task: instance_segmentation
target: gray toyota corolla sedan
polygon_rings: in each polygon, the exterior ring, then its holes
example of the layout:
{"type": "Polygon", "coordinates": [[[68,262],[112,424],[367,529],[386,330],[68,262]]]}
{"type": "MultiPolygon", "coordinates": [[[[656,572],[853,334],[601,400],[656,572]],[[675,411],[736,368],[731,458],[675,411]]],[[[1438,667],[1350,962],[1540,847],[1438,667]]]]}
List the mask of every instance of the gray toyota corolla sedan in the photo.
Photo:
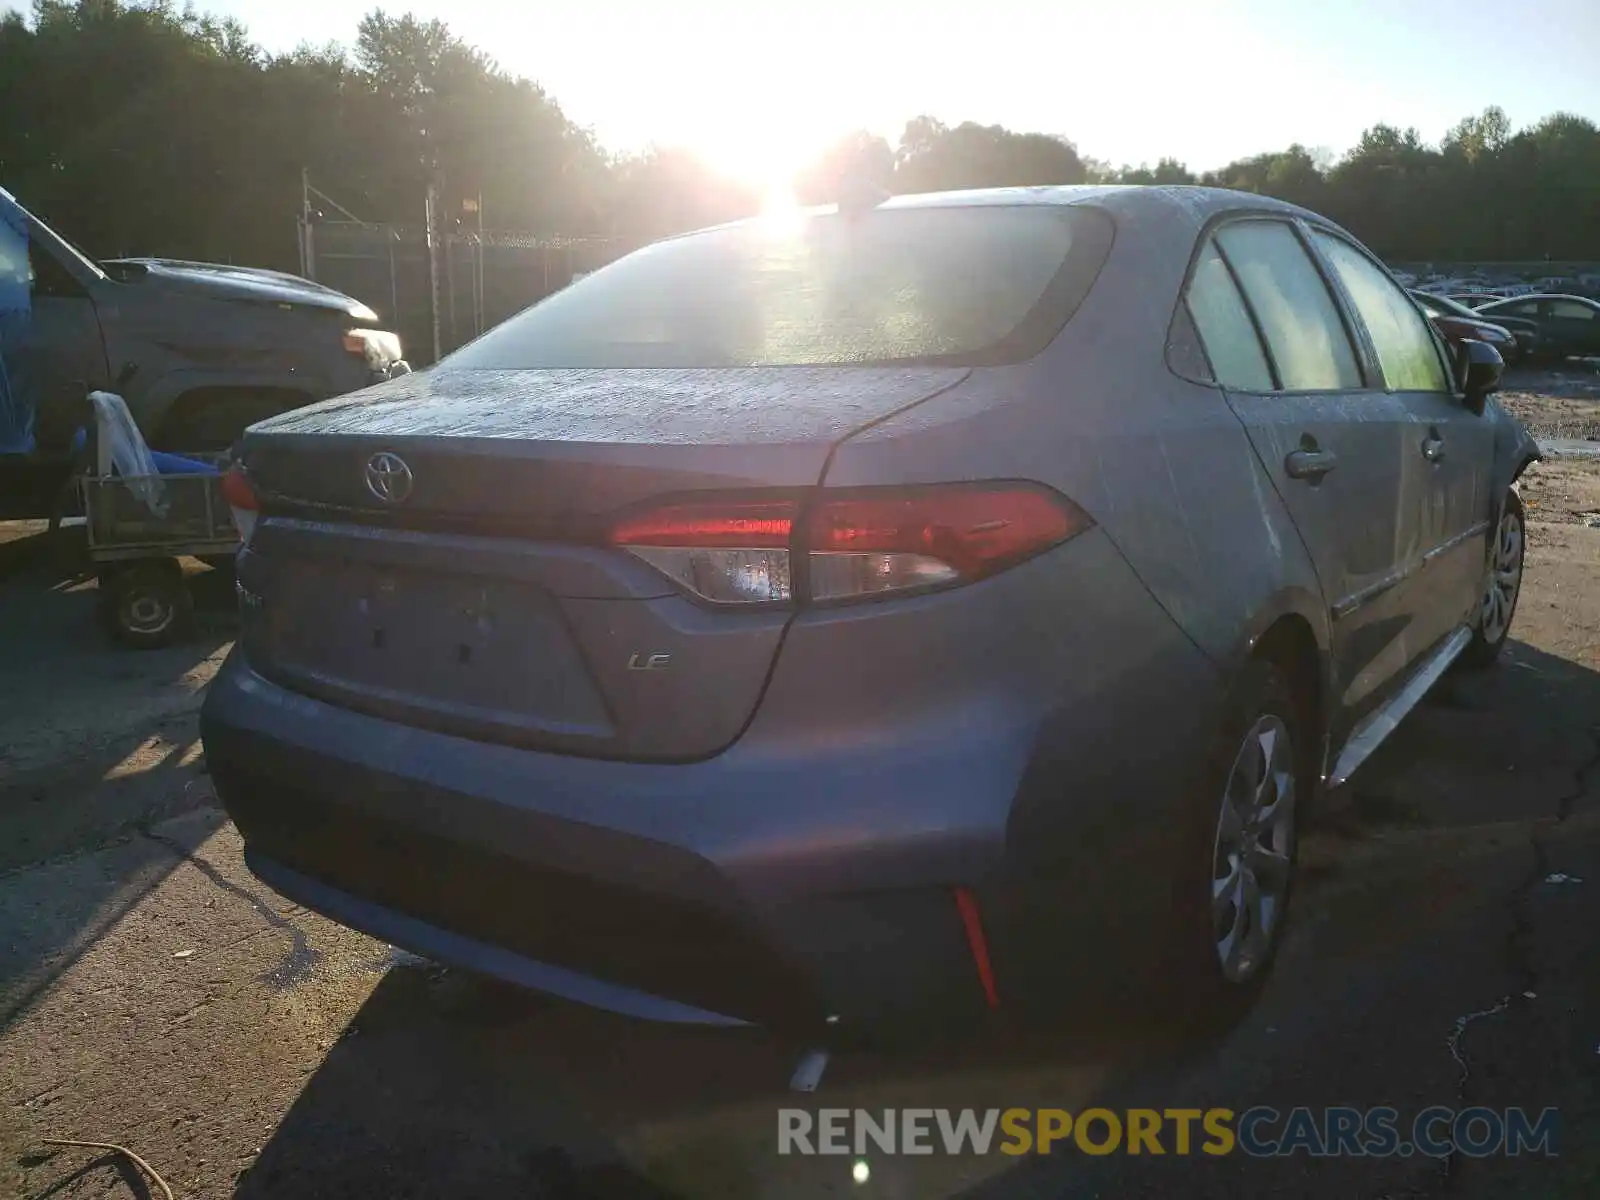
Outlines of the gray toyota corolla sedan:
{"type": "Polygon", "coordinates": [[[1350,774],[1452,663],[1487,665],[1505,643],[1521,579],[1524,522],[1514,483],[1538,450],[1493,399],[1500,360],[1473,342],[1455,359],[1405,292],[1358,242],[1315,214],[1253,195],[1192,188],[1040,188],[907,197],[701,231],[641,249],[522,313],[427,371],[253,426],[229,494],[258,513],[237,567],[243,631],[203,708],[206,756],[256,875],[289,898],[420,954],[623,1013],[684,1022],[760,1024],[797,1033],[898,1028],[925,1018],[1039,1016],[1096,989],[1173,997],[1195,1012],[1237,1013],[1264,981],[1283,931],[1307,805],[1350,774]]]}

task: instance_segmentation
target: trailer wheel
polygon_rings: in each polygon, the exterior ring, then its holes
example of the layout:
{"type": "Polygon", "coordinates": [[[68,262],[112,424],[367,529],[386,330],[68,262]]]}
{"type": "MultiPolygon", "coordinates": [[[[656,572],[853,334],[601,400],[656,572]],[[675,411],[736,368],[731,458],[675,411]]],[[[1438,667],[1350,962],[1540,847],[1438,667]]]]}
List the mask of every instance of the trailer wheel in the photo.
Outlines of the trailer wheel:
{"type": "Polygon", "coordinates": [[[131,648],[152,648],[170,644],[186,632],[192,619],[193,603],[179,563],[174,559],[138,562],[118,569],[102,571],[99,581],[103,618],[111,635],[120,643],[131,648]]]}

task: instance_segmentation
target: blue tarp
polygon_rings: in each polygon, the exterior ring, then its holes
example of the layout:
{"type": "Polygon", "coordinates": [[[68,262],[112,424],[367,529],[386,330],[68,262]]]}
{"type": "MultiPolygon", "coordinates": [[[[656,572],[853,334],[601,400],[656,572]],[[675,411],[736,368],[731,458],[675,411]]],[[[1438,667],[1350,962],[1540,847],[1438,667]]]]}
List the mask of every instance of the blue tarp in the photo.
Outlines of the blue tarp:
{"type": "Polygon", "coordinates": [[[25,454],[33,450],[35,404],[30,391],[22,350],[31,330],[31,298],[27,227],[19,210],[0,192],[0,454],[25,454]]]}

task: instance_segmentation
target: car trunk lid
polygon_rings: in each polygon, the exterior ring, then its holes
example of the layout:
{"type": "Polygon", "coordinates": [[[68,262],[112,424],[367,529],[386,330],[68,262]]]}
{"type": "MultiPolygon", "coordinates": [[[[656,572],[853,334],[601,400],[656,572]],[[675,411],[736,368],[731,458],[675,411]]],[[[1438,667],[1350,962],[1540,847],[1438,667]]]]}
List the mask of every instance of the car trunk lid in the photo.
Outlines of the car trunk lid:
{"type": "Polygon", "coordinates": [[[635,759],[678,760],[708,756],[733,741],[752,713],[788,622],[787,609],[716,610],[694,603],[638,558],[602,544],[609,516],[649,498],[711,490],[813,487],[839,438],[963,380],[965,368],[785,368],[694,371],[471,371],[417,375],[254,425],[242,442],[244,462],[262,498],[262,514],[240,566],[246,654],[256,670],[297,690],[396,721],[553,750],[635,759]]]}
{"type": "Polygon", "coordinates": [[[425,526],[435,518],[453,527],[474,522],[489,530],[582,538],[594,517],[646,498],[683,490],[748,486],[810,486],[816,482],[832,446],[849,433],[957,382],[968,372],[951,368],[782,368],[705,370],[587,370],[426,372],[277,417],[250,429],[242,447],[254,481],[263,492],[287,502],[384,515],[382,522],[425,526]],[[369,482],[367,469],[374,454],[398,455],[410,477],[409,494],[384,500],[369,482]]]}

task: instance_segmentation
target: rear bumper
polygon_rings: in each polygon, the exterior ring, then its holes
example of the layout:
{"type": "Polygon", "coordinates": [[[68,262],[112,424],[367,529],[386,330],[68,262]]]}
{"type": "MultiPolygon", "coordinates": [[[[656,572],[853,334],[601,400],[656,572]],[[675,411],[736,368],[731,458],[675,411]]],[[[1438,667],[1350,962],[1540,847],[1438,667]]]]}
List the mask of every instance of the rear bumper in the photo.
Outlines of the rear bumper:
{"type": "Polygon", "coordinates": [[[1102,537],[1086,534],[1074,560],[1098,585],[1076,590],[1049,555],[992,582],[977,600],[952,592],[878,610],[843,610],[797,619],[750,729],[723,754],[690,764],[629,763],[542,752],[396,724],[294,692],[258,675],[236,649],[210,687],[200,724],[221,802],[244,834],[250,864],[269,885],[327,915],[425,955],[615,1011],[662,1020],[753,1023],[810,1034],[837,1014],[843,1031],[982,1016],[988,1005],[954,895],[963,886],[978,897],[1003,1009],[1031,994],[1040,978],[1066,990],[1102,974],[1109,944],[1152,955],[1132,923],[1160,909],[1170,818],[1210,734],[1217,674],[1129,574],[1102,537]]]}
{"type": "Polygon", "coordinates": [[[460,934],[334,887],[254,851],[246,851],[246,863],[253,874],[281,894],[347,926],[428,957],[613,1012],[661,1022],[713,1025],[746,1025],[746,1021],[603,981],[588,975],[543,963],[495,944],[460,934]]]}
{"type": "Polygon", "coordinates": [[[334,919],[433,958],[630,1015],[670,1021],[753,1022],[794,1032],[819,1030],[832,1013],[864,1026],[936,998],[954,1015],[978,1015],[985,1005],[954,899],[955,884],[989,878],[1004,856],[1004,826],[950,825],[936,812],[939,796],[1011,795],[1027,753],[1027,730],[995,726],[926,730],[923,744],[804,763],[764,754],[733,754],[690,765],[625,764],[544,754],[398,726],[291,692],[253,673],[236,652],[211,686],[201,721],[207,758],[220,798],[245,838],[250,865],[268,885],[334,919]],[[889,830],[851,820],[845,799],[890,790],[924,808],[889,830]]]}

